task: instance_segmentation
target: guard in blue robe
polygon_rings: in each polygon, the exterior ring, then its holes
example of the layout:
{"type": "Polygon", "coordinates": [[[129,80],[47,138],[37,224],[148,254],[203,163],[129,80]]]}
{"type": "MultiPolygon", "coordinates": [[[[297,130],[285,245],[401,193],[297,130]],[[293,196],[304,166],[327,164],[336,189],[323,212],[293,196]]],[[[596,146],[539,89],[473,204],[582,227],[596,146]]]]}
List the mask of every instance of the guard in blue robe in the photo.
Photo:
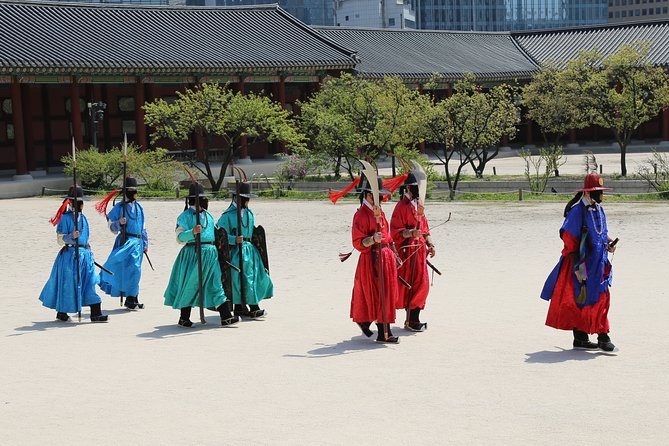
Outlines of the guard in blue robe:
{"type": "Polygon", "coordinates": [[[182,311],[178,324],[190,328],[193,324],[190,319],[191,310],[192,306],[200,306],[198,262],[196,247],[196,234],[200,233],[201,247],[203,298],[203,307],[217,309],[221,318],[221,324],[225,326],[238,322],[238,317],[233,317],[226,302],[227,298],[222,287],[221,272],[218,260],[218,251],[215,245],[215,223],[212,215],[207,211],[209,199],[205,196],[202,184],[196,183],[190,185],[189,194],[186,198],[187,203],[183,213],[178,216],[176,226],[177,242],[184,245],[176,258],[165,294],[165,305],[182,311]],[[199,201],[200,211],[200,225],[196,225],[196,201],[199,201]]]}
{"type": "Polygon", "coordinates": [[[119,203],[115,204],[111,211],[107,216],[109,228],[113,233],[118,234],[112,251],[103,267],[115,273],[111,275],[104,271],[100,272],[100,288],[107,294],[114,297],[125,297],[125,307],[132,310],[145,308],[138,300],[143,255],[148,249],[148,241],[143,208],[136,200],[137,192],[137,180],[129,175],[124,182],[126,195],[119,203]]]}
{"type": "Polygon", "coordinates": [[[603,191],[608,190],[603,185],[603,180],[599,175],[592,173],[585,176],[584,186],[567,205],[564,212],[565,219],[560,230],[560,236],[564,244],[561,257],[545,283],[540,297],[550,302],[545,325],[558,329],[574,331],[573,347],[579,349],[601,349],[605,351],[612,351],[616,348],[610,340],[608,314],[610,303],[610,288],[612,281],[612,267],[607,254],[615,251],[615,242],[609,237],[606,217],[602,205],[603,191]],[[598,343],[591,342],[588,334],[598,334],[598,343]]]}
{"type": "Polygon", "coordinates": [[[244,281],[244,300],[241,294],[240,274],[234,268],[231,272],[232,282],[232,300],[234,304],[235,315],[252,318],[258,318],[266,316],[266,311],[259,307],[260,301],[271,298],[273,294],[273,284],[258,250],[251,242],[254,229],[254,214],[248,206],[249,199],[258,196],[251,193],[251,184],[242,181],[239,185],[239,201],[241,205],[241,230],[238,226],[237,213],[237,192],[235,191],[231,205],[223,213],[217,222],[217,226],[226,230],[230,247],[230,253],[231,263],[239,269],[240,263],[240,245],[242,254],[244,281]]]}
{"type": "Polygon", "coordinates": [[[101,313],[101,298],[97,295],[95,287],[100,279],[95,271],[94,258],[89,246],[89,226],[86,218],[83,214],[83,189],[77,186],[70,189],[55,217],[49,221],[56,226],[57,240],[58,244],[62,246],[54,262],[50,276],[41,293],[39,298],[43,306],[57,311],[56,319],[65,322],[71,320],[67,313],[79,313],[83,306],[89,306],[91,314],[90,318],[92,322],[107,322],[108,316],[101,313]],[[77,275],[75,246],[78,246],[78,254],[79,274],[77,275]],[[78,217],[75,225],[74,206],[77,206],[78,217]]]}

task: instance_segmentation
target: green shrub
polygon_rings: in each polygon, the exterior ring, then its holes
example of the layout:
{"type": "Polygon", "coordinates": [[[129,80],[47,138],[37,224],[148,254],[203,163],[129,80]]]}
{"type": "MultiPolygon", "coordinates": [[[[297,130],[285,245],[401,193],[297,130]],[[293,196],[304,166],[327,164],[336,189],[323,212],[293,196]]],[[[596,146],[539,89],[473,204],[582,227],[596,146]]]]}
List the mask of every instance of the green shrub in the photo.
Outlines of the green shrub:
{"type": "MultiPolygon", "coordinates": [[[[127,174],[135,176],[140,184],[145,184],[148,189],[164,191],[174,190],[179,181],[184,175],[181,164],[170,157],[167,150],[159,148],[140,152],[138,146],[131,143],[128,147],[127,160],[127,174]]],[[[77,177],[83,187],[91,189],[110,189],[120,185],[123,172],[123,154],[120,147],[115,147],[107,152],[100,152],[95,147],[77,152],[77,177]]],[[[60,159],[65,165],[65,171],[66,175],[72,175],[72,158],[70,154],[60,159]]]]}

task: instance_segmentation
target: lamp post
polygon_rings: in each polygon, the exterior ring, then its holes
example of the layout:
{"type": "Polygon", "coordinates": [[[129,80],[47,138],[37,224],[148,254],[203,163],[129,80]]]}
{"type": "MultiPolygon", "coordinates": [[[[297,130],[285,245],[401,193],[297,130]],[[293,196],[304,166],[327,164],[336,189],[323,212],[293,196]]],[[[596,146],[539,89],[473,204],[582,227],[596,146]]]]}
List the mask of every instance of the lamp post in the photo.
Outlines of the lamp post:
{"type": "Polygon", "coordinates": [[[101,101],[99,102],[89,102],[88,105],[89,115],[91,122],[92,146],[97,148],[97,123],[104,119],[104,113],[106,109],[107,104],[101,101]]]}

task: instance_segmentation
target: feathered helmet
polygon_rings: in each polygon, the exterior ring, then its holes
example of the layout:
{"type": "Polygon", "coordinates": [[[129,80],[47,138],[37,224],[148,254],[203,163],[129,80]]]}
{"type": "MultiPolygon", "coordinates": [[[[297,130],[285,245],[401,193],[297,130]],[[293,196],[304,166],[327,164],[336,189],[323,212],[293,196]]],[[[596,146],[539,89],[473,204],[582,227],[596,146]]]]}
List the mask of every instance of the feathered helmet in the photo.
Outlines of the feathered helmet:
{"type": "MultiPolygon", "coordinates": [[[[116,199],[122,192],[122,188],[116,188],[111,192],[102,200],[95,204],[95,209],[98,213],[103,214],[107,217],[107,208],[108,204],[112,199],[116,200],[116,199]]],[[[124,186],[127,191],[137,191],[137,187],[138,185],[137,180],[135,177],[128,175],[124,180],[124,186]]]]}

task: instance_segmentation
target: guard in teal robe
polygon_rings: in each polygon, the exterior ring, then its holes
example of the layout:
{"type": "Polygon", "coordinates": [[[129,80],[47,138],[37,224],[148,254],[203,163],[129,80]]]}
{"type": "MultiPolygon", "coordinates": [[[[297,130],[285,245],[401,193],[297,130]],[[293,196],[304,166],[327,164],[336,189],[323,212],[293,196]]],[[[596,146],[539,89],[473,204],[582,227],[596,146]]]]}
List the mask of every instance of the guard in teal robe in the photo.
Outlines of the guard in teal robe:
{"type": "Polygon", "coordinates": [[[250,241],[254,231],[254,214],[248,206],[249,199],[258,196],[251,193],[250,183],[242,182],[239,185],[239,203],[241,203],[241,231],[238,226],[237,215],[237,192],[235,192],[232,202],[228,209],[224,211],[217,223],[218,227],[226,230],[230,247],[230,253],[231,263],[239,268],[240,262],[240,244],[237,236],[242,236],[241,249],[243,264],[244,286],[244,299],[242,299],[240,287],[240,273],[233,268],[231,272],[232,282],[232,300],[234,304],[235,315],[244,317],[257,318],[265,316],[267,312],[259,307],[260,301],[271,298],[273,294],[273,284],[269,275],[264,266],[260,253],[250,241]]]}
{"type": "Polygon", "coordinates": [[[100,279],[95,271],[94,258],[88,243],[89,237],[89,226],[86,218],[83,214],[83,188],[78,187],[71,187],[56,215],[49,221],[56,226],[57,239],[58,243],[63,246],[55,259],[50,276],[39,297],[43,306],[56,310],[56,319],[65,322],[70,320],[68,313],[79,313],[83,306],[90,306],[91,322],[107,322],[108,316],[101,313],[101,298],[97,295],[95,287],[100,279]],[[74,206],[77,206],[77,221],[75,225],[74,206]],[[77,276],[76,264],[77,249],[79,272],[77,276]]]}
{"type": "Polygon", "coordinates": [[[230,325],[238,322],[238,318],[232,316],[226,303],[227,299],[222,286],[221,273],[218,257],[218,251],[215,245],[215,224],[214,219],[208,211],[208,199],[204,194],[203,185],[193,183],[190,188],[186,207],[183,213],[179,215],[176,225],[177,242],[184,245],[176,258],[165,294],[165,305],[181,310],[181,314],[178,324],[185,327],[189,327],[193,325],[190,319],[191,307],[200,305],[198,263],[195,234],[200,230],[202,268],[203,308],[215,308],[220,313],[222,325],[230,325]],[[200,226],[196,226],[196,200],[200,205],[200,226]]]}
{"type": "MultiPolygon", "coordinates": [[[[132,310],[145,308],[138,300],[143,255],[148,249],[148,237],[145,225],[144,211],[140,203],[136,201],[137,189],[137,180],[129,175],[124,182],[126,194],[119,203],[116,203],[107,217],[110,230],[117,235],[113,249],[103,267],[114,273],[112,276],[104,271],[100,272],[100,288],[107,294],[113,297],[125,297],[124,307],[132,310]]],[[[106,212],[106,204],[103,199],[104,207],[106,212]]],[[[117,191],[109,195],[114,196],[117,191]]]]}

